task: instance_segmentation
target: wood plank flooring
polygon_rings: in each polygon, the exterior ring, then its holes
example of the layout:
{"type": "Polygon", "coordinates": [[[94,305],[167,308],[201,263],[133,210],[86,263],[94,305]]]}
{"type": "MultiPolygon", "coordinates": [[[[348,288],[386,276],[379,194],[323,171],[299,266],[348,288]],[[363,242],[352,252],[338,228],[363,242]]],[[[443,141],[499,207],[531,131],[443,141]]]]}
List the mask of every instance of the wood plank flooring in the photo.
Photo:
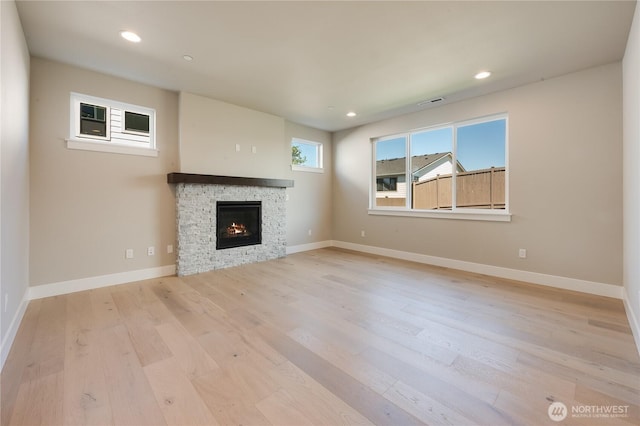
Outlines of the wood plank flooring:
{"type": "Polygon", "coordinates": [[[31,301],[1,376],[1,425],[417,425],[619,425],[640,424],[640,361],[621,301],[335,249],[324,249],[291,255],[281,259],[185,277],[168,277],[31,301]],[[547,413],[552,401],[565,403],[567,417],[558,424],[547,413]]]}

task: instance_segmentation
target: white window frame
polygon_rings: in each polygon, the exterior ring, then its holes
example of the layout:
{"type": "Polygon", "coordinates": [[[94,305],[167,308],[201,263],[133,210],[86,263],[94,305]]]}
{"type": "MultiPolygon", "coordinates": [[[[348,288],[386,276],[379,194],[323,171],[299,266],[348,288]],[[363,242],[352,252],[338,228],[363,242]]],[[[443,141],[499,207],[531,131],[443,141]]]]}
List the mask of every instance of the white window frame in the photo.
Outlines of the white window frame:
{"type": "Polygon", "coordinates": [[[292,148],[294,144],[311,145],[315,147],[317,151],[317,160],[318,166],[308,166],[291,164],[291,169],[295,171],[311,172],[318,173],[324,173],[323,162],[323,151],[324,147],[322,143],[320,142],[293,137],[290,145],[292,148]]]}
{"type": "MultiPolygon", "coordinates": [[[[427,127],[371,139],[372,147],[371,151],[372,155],[370,181],[368,215],[417,217],[470,220],[511,222],[509,200],[509,121],[507,113],[500,113],[471,119],[440,124],[427,127]],[[453,144],[452,148],[453,164],[457,162],[457,129],[461,127],[504,119],[506,124],[505,139],[505,209],[496,209],[490,210],[484,209],[459,208],[454,205],[451,210],[426,210],[412,209],[412,191],[407,190],[405,206],[401,207],[394,207],[390,206],[380,207],[376,206],[376,194],[377,190],[376,179],[376,143],[382,141],[401,137],[405,138],[405,152],[406,160],[405,175],[407,170],[411,170],[411,155],[410,147],[412,134],[449,127],[453,129],[453,144]]],[[[452,182],[452,199],[456,201],[456,174],[454,172],[452,182]]]]}
{"type": "Polygon", "coordinates": [[[88,95],[71,92],[70,97],[70,106],[69,137],[66,141],[68,149],[72,149],[154,157],[158,157],[155,128],[156,120],[156,113],[154,109],[146,107],[88,95]],[[80,103],[90,104],[107,108],[107,137],[80,134],[80,103]],[[124,112],[132,112],[149,116],[149,133],[129,131],[124,131],[124,112]],[[116,124],[112,122],[112,114],[120,110],[122,121],[122,130],[115,132],[116,124]]]}

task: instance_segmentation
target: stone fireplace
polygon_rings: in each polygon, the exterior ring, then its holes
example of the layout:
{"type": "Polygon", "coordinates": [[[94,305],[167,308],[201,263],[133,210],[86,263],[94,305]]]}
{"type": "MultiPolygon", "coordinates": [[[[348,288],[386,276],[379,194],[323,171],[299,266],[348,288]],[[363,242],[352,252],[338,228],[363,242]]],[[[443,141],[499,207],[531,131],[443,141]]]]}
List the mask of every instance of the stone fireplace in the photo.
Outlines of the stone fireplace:
{"type": "Polygon", "coordinates": [[[179,276],[189,275],[244,264],[280,258],[286,256],[286,220],[285,189],[294,185],[292,180],[248,178],[177,173],[169,173],[167,183],[176,184],[177,234],[177,272],[179,276]]]}

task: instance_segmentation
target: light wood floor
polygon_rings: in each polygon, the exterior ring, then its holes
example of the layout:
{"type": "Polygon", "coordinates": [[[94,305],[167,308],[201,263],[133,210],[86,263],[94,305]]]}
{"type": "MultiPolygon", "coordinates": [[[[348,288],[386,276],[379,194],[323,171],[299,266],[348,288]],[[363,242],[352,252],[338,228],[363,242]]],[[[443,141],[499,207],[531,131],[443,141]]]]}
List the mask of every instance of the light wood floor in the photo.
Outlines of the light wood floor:
{"type": "Polygon", "coordinates": [[[2,374],[2,424],[171,425],[307,425],[374,424],[378,425],[449,424],[458,425],[639,424],[640,362],[621,301],[574,293],[334,249],[325,249],[288,256],[282,259],[181,278],[170,277],[31,301],[2,374]],[[572,409],[595,411],[594,407],[624,410],[623,417],[573,417],[572,409]],[[564,402],[570,414],[562,423],[554,423],[546,413],[552,401],[564,402]]]}

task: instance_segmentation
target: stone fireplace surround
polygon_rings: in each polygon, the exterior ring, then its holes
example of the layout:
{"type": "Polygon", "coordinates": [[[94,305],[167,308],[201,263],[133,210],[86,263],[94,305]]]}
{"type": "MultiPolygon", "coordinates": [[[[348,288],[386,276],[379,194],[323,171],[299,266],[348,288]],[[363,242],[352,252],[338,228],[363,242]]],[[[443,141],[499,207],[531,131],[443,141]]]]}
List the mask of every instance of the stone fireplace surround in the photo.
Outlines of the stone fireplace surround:
{"type": "Polygon", "coordinates": [[[286,256],[286,188],[294,186],[292,180],[253,178],[177,173],[168,173],[167,182],[176,185],[177,249],[177,275],[183,276],[250,263],[269,260],[286,256]],[[216,201],[262,201],[262,244],[216,250],[216,201]]]}

